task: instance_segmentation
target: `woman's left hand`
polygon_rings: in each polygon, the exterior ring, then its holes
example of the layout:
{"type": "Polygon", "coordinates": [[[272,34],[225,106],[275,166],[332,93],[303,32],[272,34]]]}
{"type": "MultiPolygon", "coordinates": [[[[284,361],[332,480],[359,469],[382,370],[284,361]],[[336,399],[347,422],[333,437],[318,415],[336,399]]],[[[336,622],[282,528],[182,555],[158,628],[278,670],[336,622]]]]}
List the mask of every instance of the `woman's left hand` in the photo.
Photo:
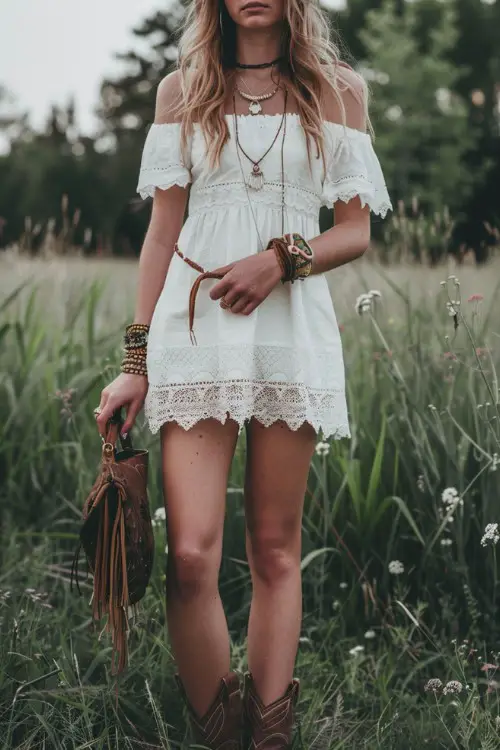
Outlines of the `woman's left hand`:
{"type": "Polygon", "coordinates": [[[281,279],[282,271],[274,251],[268,250],[242,259],[222,268],[215,269],[219,272],[225,272],[224,277],[216,283],[210,292],[211,299],[216,300],[221,299],[221,306],[233,313],[248,315],[266,298],[281,279]]]}

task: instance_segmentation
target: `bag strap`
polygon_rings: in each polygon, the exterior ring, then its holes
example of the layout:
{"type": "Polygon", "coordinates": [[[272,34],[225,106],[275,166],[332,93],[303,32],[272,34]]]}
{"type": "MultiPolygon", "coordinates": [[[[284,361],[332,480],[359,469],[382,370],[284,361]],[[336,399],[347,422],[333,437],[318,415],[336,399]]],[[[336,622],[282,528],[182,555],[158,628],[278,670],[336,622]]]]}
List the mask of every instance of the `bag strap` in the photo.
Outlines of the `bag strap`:
{"type": "Polygon", "coordinates": [[[124,423],[122,412],[122,407],[118,407],[108,421],[107,425],[105,443],[113,445],[113,450],[116,450],[116,443],[119,438],[122,450],[133,449],[133,446],[130,431],[124,439],[120,433],[124,423]]]}

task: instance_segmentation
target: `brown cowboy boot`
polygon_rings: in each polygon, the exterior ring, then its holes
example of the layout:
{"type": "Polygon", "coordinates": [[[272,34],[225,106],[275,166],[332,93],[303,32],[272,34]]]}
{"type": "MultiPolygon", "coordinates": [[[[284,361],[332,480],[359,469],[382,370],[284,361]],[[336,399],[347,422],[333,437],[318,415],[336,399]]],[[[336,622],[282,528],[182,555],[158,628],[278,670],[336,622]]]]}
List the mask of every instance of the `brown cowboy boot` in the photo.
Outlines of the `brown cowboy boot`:
{"type": "Polygon", "coordinates": [[[249,742],[248,750],[289,750],[292,746],[292,736],[294,719],[293,715],[299,692],[299,682],[296,678],[291,682],[285,693],[281,698],[265,707],[256,691],[251,674],[247,674],[245,680],[244,703],[244,712],[249,742]]]}
{"type": "Polygon", "coordinates": [[[236,673],[229,673],[222,678],[219,691],[211,706],[202,718],[198,717],[190,703],[179,676],[175,675],[177,682],[189,711],[191,726],[196,742],[212,750],[241,750],[242,712],[242,704],[239,678],[236,673]]]}

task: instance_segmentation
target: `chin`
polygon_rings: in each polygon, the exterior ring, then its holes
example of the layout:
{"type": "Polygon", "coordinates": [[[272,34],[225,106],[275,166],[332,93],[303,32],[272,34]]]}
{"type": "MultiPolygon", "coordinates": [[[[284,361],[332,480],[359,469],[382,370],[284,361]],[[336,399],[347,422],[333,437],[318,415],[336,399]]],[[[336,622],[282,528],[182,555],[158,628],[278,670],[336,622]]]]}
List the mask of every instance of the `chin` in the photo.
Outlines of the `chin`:
{"type": "Polygon", "coordinates": [[[276,22],[271,21],[263,17],[254,17],[256,18],[246,19],[240,24],[242,28],[251,29],[263,29],[270,28],[274,26],[276,22]]]}

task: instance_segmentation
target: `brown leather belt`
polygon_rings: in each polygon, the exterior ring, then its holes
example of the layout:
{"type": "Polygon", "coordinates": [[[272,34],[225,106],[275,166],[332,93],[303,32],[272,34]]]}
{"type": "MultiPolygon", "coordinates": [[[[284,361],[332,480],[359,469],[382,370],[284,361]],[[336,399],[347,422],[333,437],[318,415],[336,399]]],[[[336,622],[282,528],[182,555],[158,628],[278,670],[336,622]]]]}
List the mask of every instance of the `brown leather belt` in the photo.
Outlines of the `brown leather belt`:
{"type": "Polygon", "coordinates": [[[197,344],[193,329],[194,325],[195,305],[197,293],[202,282],[206,279],[216,279],[220,280],[224,277],[225,273],[221,272],[213,272],[205,271],[200,265],[186,257],[179,248],[176,242],[174,246],[174,251],[178,254],[181,259],[200,274],[193,284],[190,292],[189,301],[189,328],[191,343],[197,344]]]}

